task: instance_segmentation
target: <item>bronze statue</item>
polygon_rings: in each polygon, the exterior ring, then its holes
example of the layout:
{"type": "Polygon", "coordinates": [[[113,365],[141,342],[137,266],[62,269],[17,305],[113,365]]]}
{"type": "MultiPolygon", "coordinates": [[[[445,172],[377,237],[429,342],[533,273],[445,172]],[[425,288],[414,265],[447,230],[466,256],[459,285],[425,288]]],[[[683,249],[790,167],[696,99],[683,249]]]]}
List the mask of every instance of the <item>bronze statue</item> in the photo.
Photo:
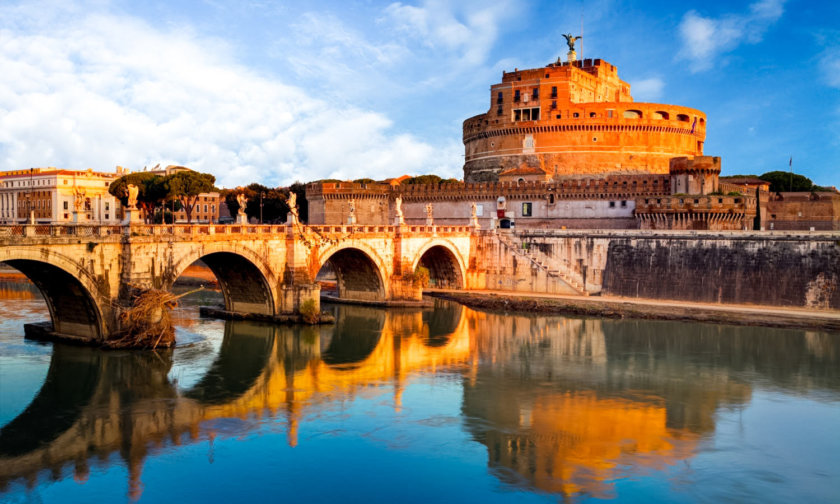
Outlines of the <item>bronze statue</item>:
{"type": "Polygon", "coordinates": [[[583,37],[581,36],[574,36],[570,33],[571,34],[563,34],[564,38],[565,38],[570,51],[575,51],[575,43],[576,41],[581,39],[583,37]]]}

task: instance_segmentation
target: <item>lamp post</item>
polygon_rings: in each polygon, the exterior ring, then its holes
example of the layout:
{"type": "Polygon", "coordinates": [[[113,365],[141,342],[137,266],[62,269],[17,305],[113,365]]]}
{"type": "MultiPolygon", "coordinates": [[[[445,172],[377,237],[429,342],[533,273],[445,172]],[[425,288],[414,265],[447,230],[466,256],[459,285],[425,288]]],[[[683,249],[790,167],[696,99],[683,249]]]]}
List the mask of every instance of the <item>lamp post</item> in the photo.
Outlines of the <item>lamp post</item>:
{"type": "Polygon", "coordinates": [[[35,221],[34,216],[34,211],[32,201],[32,190],[33,184],[34,168],[30,168],[30,176],[28,196],[29,223],[34,225],[35,221]]]}
{"type": "Polygon", "coordinates": [[[264,192],[261,191],[260,194],[260,223],[262,226],[263,222],[263,202],[264,192]]]}

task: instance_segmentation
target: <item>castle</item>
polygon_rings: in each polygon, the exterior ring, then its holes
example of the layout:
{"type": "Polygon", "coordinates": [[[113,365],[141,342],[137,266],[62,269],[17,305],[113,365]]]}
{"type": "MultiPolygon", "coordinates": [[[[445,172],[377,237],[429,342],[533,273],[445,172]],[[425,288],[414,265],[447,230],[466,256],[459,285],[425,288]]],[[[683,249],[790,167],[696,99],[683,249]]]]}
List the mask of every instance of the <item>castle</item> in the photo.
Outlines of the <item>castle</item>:
{"type": "Polygon", "coordinates": [[[616,67],[600,59],[551,63],[542,68],[504,72],[502,82],[491,87],[491,103],[488,112],[467,119],[463,125],[463,142],[465,146],[464,178],[466,182],[498,181],[501,174],[524,167],[544,172],[548,178],[585,177],[631,174],[668,174],[670,158],[702,155],[705,138],[706,116],[699,110],[673,105],[633,102],[629,85],[618,77],[616,67]]]}
{"type": "Polygon", "coordinates": [[[761,224],[756,218],[759,211],[759,190],[720,182],[721,158],[703,155],[707,116],[699,110],[673,105],[633,102],[629,84],[619,79],[616,67],[599,59],[577,60],[571,41],[568,62],[549,63],[546,67],[502,73],[502,82],[491,86],[490,110],[463,122],[463,140],[465,147],[464,183],[428,184],[317,182],[307,185],[310,224],[349,224],[391,225],[399,221],[412,225],[477,225],[482,228],[658,229],[733,230],[753,229],[761,224]]]}

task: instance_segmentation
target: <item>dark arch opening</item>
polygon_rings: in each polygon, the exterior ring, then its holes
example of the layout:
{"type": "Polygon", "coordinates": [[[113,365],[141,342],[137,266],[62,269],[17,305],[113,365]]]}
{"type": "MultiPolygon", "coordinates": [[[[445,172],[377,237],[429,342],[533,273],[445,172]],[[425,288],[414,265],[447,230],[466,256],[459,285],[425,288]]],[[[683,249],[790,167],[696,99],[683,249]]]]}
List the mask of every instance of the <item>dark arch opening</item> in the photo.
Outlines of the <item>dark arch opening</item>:
{"type": "Polygon", "coordinates": [[[462,289],[464,284],[459,265],[457,260],[453,253],[447,248],[443,246],[438,245],[430,248],[422,255],[418,263],[418,268],[423,267],[429,271],[429,286],[435,288],[462,289]]]}
{"type": "Polygon", "coordinates": [[[88,340],[92,339],[97,340],[102,339],[99,311],[90,293],[76,277],[56,266],[45,262],[21,259],[5,261],[5,263],[21,272],[38,288],[48,307],[51,317],[53,331],[58,334],[88,340]]]}
{"type": "Polygon", "coordinates": [[[319,281],[327,280],[331,269],[335,282],[335,291],[338,298],[349,300],[381,302],[385,300],[385,291],[383,283],[378,267],[368,255],[360,250],[351,248],[347,248],[338,251],[330,256],[319,272],[317,277],[319,281]]]}
{"type": "Polygon", "coordinates": [[[428,311],[424,311],[422,315],[423,321],[428,331],[424,339],[424,343],[428,346],[433,347],[441,347],[447,344],[457,328],[462,316],[462,306],[455,303],[450,302],[446,303],[436,303],[434,310],[428,311]]]}
{"type": "Polygon", "coordinates": [[[102,352],[92,352],[88,349],[56,343],[53,347],[53,353],[45,381],[38,393],[24,411],[0,429],[0,455],[7,457],[23,455],[50,443],[70,428],[78,419],[82,411],[90,402],[98,383],[101,370],[100,360],[102,352]]]}
{"type": "MultiPolygon", "coordinates": [[[[264,315],[274,315],[274,302],[268,282],[260,270],[249,260],[235,253],[223,252],[217,252],[203,256],[200,260],[193,263],[190,267],[199,270],[204,265],[210,269],[215,277],[224,299],[225,309],[232,312],[250,313],[264,315]]],[[[181,276],[189,276],[182,272],[181,276]]]]}
{"type": "Polygon", "coordinates": [[[346,369],[354,368],[353,364],[363,361],[374,351],[380,340],[385,321],[385,311],[364,307],[355,306],[348,310],[346,306],[337,306],[336,323],[332,336],[328,341],[322,340],[324,347],[321,353],[322,360],[329,365],[339,365],[346,369]]]}
{"type": "Polygon", "coordinates": [[[225,326],[225,333],[219,353],[205,376],[184,395],[203,404],[222,404],[235,400],[251,388],[262,373],[271,357],[276,327],[270,325],[244,321],[226,321],[225,326]]]}

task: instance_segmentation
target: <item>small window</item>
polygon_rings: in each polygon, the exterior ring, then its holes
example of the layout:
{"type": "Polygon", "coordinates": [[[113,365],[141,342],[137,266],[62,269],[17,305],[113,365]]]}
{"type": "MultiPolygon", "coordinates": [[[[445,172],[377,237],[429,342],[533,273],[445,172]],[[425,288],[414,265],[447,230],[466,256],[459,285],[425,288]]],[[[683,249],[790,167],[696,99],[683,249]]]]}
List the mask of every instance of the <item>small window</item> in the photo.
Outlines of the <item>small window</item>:
{"type": "Polygon", "coordinates": [[[683,122],[688,122],[689,120],[689,116],[685,114],[678,114],[677,116],[677,120],[683,122]]]}
{"type": "Polygon", "coordinates": [[[613,116],[613,112],[615,112],[611,109],[609,110],[607,110],[607,116],[608,118],[612,118],[613,116]]]}
{"type": "Polygon", "coordinates": [[[514,97],[513,101],[515,102],[519,102],[520,100],[520,92],[519,90],[515,90],[514,93],[514,97]]]}
{"type": "Polygon", "coordinates": [[[557,104],[556,100],[553,100],[551,103],[551,109],[555,109],[557,108],[557,104]]]}
{"type": "Polygon", "coordinates": [[[590,118],[594,118],[598,116],[597,115],[595,112],[590,112],[589,115],[590,118]]]}
{"type": "Polygon", "coordinates": [[[573,115],[574,118],[579,118],[579,116],[580,116],[578,112],[574,112],[573,115]]]}
{"type": "Polygon", "coordinates": [[[556,86],[552,86],[551,94],[551,98],[557,98],[557,88],[556,86]]]}
{"type": "Polygon", "coordinates": [[[555,202],[555,195],[553,194],[549,194],[549,204],[554,204],[555,202]]]}
{"type": "Polygon", "coordinates": [[[694,203],[697,204],[699,204],[699,199],[694,199],[694,203]]]}
{"type": "Polygon", "coordinates": [[[639,119],[643,117],[642,112],[639,110],[634,110],[630,109],[632,110],[625,110],[623,114],[624,118],[635,119],[639,119]]]}
{"type": "Polygon", "coordinates": [[[539,98],[539,88],[534,88],[532,93],[532,97],[534,100],[538,100],[539,98]]]}
{"type": "Polygon", "coordinates": [[[503,94],[502,92],[498,92],[497,94],[497,98],[496,103],[498,104],[502,104],[503,102],[503,94]]]}
{"type": "Polygon", "coordinates": [[[532,216],[532,204],[531,202],[527,202],[522,204],[522,216],[532,216]]]}
{"type": "Polygon", "coordinates": [[[63,204],[63,208],[64,210],[68,210],[69,208],[68,201],[64,201],[63,204]]]}
{"type": "Polygon", "coordinates": [[[521,111],[520,109],[516,109],[515,111],[514,109],[514,121],[520,121],[521,119],[521,111]]]}
{"type": "Polygon", "coordinates": [[[723,203],[723,199],[722,198],[718,198],[718,203],[721,204],[723,203]]]}
{"type": "Polygon", "coordinates": [[[621,203],[621,207],[625,207],[627,206],[627,202],[626,200],[622,200],[621,203]]]}
{"type": "Polygon", "coordinates": [[[557,114],[556,117],[556,119],[562,119],[562,114],[557,114]]]}
{"type": "Polygon", "coordinates": [[[609,204],[609,208],[615,208],[615,201],[610,201],[609,204]]]}
{"type": "Polygon", "coordinates": [[[664,111],[657,111],[653,113],[653,118],[655,119],[664,120],[668,120],[669,118],[669,113],[664,111]]]}
{"type": "Polygon", "coordinates": [[[503,110],[501,106],[500,105],[497,109],[497,115],[501,115],[503,114],[503,110]]]}

